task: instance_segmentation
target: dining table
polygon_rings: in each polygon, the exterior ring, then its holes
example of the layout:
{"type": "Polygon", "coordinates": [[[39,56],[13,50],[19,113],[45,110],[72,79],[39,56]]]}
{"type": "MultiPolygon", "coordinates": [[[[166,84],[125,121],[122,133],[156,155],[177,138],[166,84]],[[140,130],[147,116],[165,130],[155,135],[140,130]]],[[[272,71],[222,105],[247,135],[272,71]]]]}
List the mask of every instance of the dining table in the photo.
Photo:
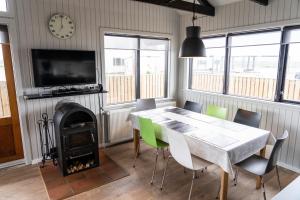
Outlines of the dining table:
{"type": "MultiPolygon", "coordinates": [[[[219,166],[221,171],[219,199],[226,200],[228,193],[228,181],[229,175],[234,175],[234,164],[235,164],[249,157],[254,154],[258,153],[262,156],[265,156],[265,149],[271,135],[270,131],[252,127],[230,121],[183,109],[178,107],[170,106],[166,107],[147,110],[134,112],[130,113],[129,118],[128,118],[131,122],[133,130],[134,151],[138,154],[140,153],[140,146],[139,117],[147,118],[151,119],[153,123],[158,124],[161,128],[161,132],[156,134],[157,138],[165,142],[168,142],[167,131],[175,131],[183,134],[190,148],[191,154],[219,166]]],[[[257,176],[256,185],[257,190],[261,187],[261,180],[257,176]]]]}

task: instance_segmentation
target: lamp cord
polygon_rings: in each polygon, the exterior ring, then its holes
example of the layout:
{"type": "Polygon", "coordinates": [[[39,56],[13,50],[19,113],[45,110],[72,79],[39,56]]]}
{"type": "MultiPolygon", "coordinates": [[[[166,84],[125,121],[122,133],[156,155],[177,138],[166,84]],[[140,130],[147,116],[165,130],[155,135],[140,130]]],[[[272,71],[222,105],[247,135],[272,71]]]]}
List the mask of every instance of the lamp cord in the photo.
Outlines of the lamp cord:
{"type": "Polygon", "coordinates": [[[196,4],[195,0],[194,0],[193,5],[193,12],[192,23],[194,27],[194,22],[197,18],[195,14],[195,8],[196,4]]]}

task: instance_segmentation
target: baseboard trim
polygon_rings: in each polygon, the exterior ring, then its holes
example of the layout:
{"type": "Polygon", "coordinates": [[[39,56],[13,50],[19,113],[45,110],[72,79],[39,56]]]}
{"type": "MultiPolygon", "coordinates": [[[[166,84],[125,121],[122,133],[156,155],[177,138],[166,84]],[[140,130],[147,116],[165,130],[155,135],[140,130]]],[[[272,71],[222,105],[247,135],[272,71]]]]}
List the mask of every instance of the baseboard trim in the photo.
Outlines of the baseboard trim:
{"type": "Polygon", "coordinates": [[[278,164],[278,166],[282,167],[295,172],[300,174],[300,169],[289,165],[281,162],[276,163],[278,164]]]}
{"type": "Polygon", "coordinates": [[[33,159],[31,163],[32,164],[37,164],[41,162],[42,160],[42,158],[36,158],[38,159],[33,159]]]}
{"type": "Polygon", "coordinates": [[[1,164],[0,165],[0,169],[11,167],[18,165],[25,164],[25,160],[24,159],[20,159],[18,160],[12,161],[1,164]]]}

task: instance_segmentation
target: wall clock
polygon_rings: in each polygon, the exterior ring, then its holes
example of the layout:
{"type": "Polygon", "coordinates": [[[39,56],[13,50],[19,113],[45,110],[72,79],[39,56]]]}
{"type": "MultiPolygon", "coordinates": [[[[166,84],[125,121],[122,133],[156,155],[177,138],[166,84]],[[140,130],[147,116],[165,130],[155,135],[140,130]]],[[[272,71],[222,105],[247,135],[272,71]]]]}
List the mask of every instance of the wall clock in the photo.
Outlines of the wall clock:
{"type": "Polygon", "coordinates": [[[73,21],[69,16],[62,14],[54,14],[50,19],[48,24],[50,32],[56,37],[60,39],[68,39],[72,37],[75,31],[75,25],[73,21]]]}

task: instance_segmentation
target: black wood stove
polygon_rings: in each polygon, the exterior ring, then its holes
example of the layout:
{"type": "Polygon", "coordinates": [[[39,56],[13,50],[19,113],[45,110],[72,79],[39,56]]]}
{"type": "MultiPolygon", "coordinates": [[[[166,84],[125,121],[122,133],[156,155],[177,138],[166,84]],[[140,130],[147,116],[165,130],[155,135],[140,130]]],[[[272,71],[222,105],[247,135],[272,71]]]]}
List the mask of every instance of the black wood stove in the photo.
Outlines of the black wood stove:
{"type": "Polygon", "coordinates": [[[96,117],[92,111],[88,109],[77,103],[71,102],[62,101],[57,104],[55,108],[54,122],[56,142],[57,154],[58,157],[57,160],[62,173],[65,176],[84,170],[92,168],[99,166],[98,142],[97,125],[97,121],[96,117]]]}

